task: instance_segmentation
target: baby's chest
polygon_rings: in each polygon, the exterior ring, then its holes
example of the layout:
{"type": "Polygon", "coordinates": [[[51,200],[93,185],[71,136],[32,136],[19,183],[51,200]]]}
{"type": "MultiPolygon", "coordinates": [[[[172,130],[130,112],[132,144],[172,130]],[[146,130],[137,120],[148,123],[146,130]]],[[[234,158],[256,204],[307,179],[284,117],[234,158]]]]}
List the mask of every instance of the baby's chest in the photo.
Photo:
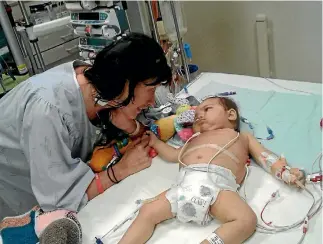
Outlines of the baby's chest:
{"type": "Polygon", "coordinates": [[[217,151],[216,149],[212,148],[205,147],[205,145],[201,146],[199,146],[191,147],[184,151],[182,155],[182,157],[183,161],[189,164],[194,163],[202,163],[200,162],[206,163],[213,158],[217,151]]]}
{"type": "Polygon", "coordinates": [[[219,158],[230,158],[237,162],[245,161],[248,156],[248,151],[246,147],[241,142],[237,142],[236,144],[226,147],[220,144],[210,143],[196,144],[192,144],[188,146],[182,154],[182,158],[186,161],[190,161],[207,162],[210,160],[215,160],[219,158]]]}

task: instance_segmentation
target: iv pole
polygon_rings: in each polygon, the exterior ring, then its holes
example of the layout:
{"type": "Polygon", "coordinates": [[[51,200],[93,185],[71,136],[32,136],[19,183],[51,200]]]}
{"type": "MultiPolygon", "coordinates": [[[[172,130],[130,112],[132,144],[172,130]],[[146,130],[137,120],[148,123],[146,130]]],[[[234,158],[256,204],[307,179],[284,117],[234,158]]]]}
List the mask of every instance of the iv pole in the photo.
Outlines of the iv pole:
{"type": "MultiPolygon", "coordinates": [[[[175,7],[174,3],[173,1],[169,1],[174,21],[175,28],[177,36],[177,39],[179,47],[179,53],[181,57],[181,61],[184,69],[187,82],[188,84],[190,81],[190,75],[188,67],[185,56],[183,43],[182,40],[180,33],[175,7]]],[[[153,36],[156,41],[159,42],[159,37],[156,23],[153,17],[153,13],[152,6],[150,1],[147,2],[149,17],[150,25],[153,36]]]]}
{"type": "MultiPolygon", "coordinates": [[[[30,21],[24,4],[22,1],[18,1],[19,6],[23,15],[26,24],[25,26],[26,30],[29,40],[33,45],[34,49],[36,53],[36,56],[38,60],[42,70],[43,71],[47,70],[42,56],[40,50],[38,43],[38,39],[35,35],[34,37],[33,29],[33,25],[30,21]]],[[[33,62],[32,60],[31,62],[33,62]]]]}
{"type": "Polygon", "coordinates": [[[0,1],[0,22],[5,35],[12,54],[16,64],[19,74],[22,75],[27,74],[28,72],[27,66],[25,61],[15,34],[13,30],[3,1],[0,1]]]}
{"type": "Polygon", "coordinates": [[[181,37],[179,28],[176,14],[174,2],[172,1],[170,1],[170,5],[174,21],[174,23],[177,35],[178,43],[180,50],[180,54],[183,67],[184,65],[185,74],[187,82],[188,84],[190,81],[189,71],[185,56],[183,42],[181,37]]]}

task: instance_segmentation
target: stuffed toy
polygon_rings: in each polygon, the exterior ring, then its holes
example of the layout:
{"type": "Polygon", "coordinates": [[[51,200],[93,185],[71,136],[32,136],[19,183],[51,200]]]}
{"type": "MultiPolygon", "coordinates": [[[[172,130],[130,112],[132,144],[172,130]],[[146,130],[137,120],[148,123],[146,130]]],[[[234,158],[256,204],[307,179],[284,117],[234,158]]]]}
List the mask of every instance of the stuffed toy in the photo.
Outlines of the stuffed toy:
{"type": "Polygon", "coordinates": [[[167,141],[174,136],[175,132],[176,133],[174,125],[174,121],[176,117],[176,115],[172,115],[167,117],[166,117],[155,121],[151,124],[150,129],[161,141],[165,142],[167,141]]]}
{"type": "Polygon", "coordinates": [[[88,164],[94,172],[98,173],[103,171],[106,170],[107,165],[110,163],[114,156],[116,156],[120,158],[125,152],[131,143],[132,142],[130,138],[125,138],[124,140],[118,141],[111,146],[112,145],[106,146],[99,146],[95,148],[93,152],[92,157],[88,164]]]}
{"type": "Polygon", "coordinates": [[[192,126],[194,122],[195,115],[195,111],[196,107],[186,106],[181,106],[177,109],[176,114],[178,115],[174,121],[174,125],[176,132],[182,141],[186,142],[190,137],[194,134],[192,126]]]}
{"type": "Polygon", "coordinates": [[[82,233],[81,226],[77,218],[77,212],[61,209],[48,212],[44,212],[39,206],[35,206],[34,208],[22,215],[4,218],[0,223],[0,240],[4,244],[33,244],[37,243],[42,244],[65,243],[82,244],[82,233]]]}
{"type": "MultiPolygon", "coordinates": [[[[115,156],[119,158],[125,153],[132,141],[130,138],[125,138],[124,140],[118,141],[112,145],[106,146],[99,146],[95,148],[93,152],[92,157],[88,164],[94,172],[98,173],[106,170],[107,166],[115,156]]],[[[175,115],[159,119],[152,124],[149,129],[161,140],[165,142],[169,140],[175,133],[174,120],[176,116],[175,115]]],[[[150,157],[154,158],[157,154],[155,150],[151,149],[149,153],[150,157]]]]}
{"type": "MultiPolygon", "coordinates": [[[[170,139],[177,133],[181,140],[185,142],[193,135],[193,130],[191,126],[193,125],[195,114],[195,107],[188,104],[188,100],[169,97],[171,103],[176,105],[176,115],[172,115],[167,117],[161,118],[153,122],[148,129],[152,131],[161,141],[165,142],[170,139]]],[[[131,143],[131,138],[125,138],[124,140],[118,141],[114,144],[109,146],[100,146],[95,148],[93,152],[92,157],[88,164],[94,172],[98,173],[106,170],[107,166],[116,155],[120,159],[131,143]]],[[[154,157],[158,155],[155,150],[151,149],[149,153],[150,157],[154,157]]]]}
{"type": "Polygon", "coordinates": [[[185,104],[181,104],[183,105],[179,105],[176,111],[176,115],[173,115],[168,117],[162,118],[156,121],[150,126],[150,130],[154,132],[160,140],[165,142],[170,139],[177,133],[181,140],[185,142],[194,134],[192,126],[194,122],[195,115],[195,111],[196,107],[185,104]]]}

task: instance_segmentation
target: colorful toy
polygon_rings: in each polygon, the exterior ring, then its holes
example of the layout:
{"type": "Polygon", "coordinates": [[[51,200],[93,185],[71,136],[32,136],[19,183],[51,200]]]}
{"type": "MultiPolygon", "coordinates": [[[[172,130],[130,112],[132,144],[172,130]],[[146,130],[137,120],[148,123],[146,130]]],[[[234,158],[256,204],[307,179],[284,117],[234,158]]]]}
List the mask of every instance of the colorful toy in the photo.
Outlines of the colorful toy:
{"type": "Polygon", "coordinates": [[[179,115],[186,111],[190,110],[191,108],[191,106],[187,104],[182,104],[184,105],[181,105],[177,108],[176,113],[176,115],[179,115]]]}
{"type": "Polygon", "coordinates": [[[186,107],[186,109],[184,109],[181,107],[178,108],[179,112],[174,122],[175,129],[178,135],[181,139],[181,140],[185,142],[190,138],[191,138],[194,133],[193,130],[192,126],[194,122],[195,114],[195,108],[197,107],[193,107],[189,106],[191,107],[186,107]]]}
{"type": "Polygon", "coordinates": [[[171,138],[177,133],[181,140],[186,141],[193,135],[193,130],[192,126],[194,122],[195,114],[195,107],[185,104],[183,104],[178,107],[176,111],[176,115],[174,115],[164,118],[160,119],[156,121],[150,126],[150,130],[161,140],[165,142],[171,138]]]}
{"type": "MultiPolygon", "coordinates": [[[[94,172],[98,173],[104,171],[113,158],[116,157],[121,158],[128,148],[132,141],[128,138],[118,141],[112,145],[106,146],[100,146],[95,148],[93,152],[92,158],[88,164],[94,172]]],[[[150,130],[156,134],[159,139],[165,142],[169,140],[170,138],[174,136],[175,132],[174,123],[175,115],[163,118],[156,121],[151,125],[150,130]]],[[[153,158],[157,156],[157,152],[151,148],[149,155],[153,158]]]]}
{"type": "Polygon", "coordinates": [[[127,138],[124,139],[120,141],[118,141],[111,146],[100,146],[95,148],[93,152],[92,157],[89,163],[88,164],[94,172],[98,173],[103,171],[106,170],[106,166],[110,163],[114,156],[116,156],[120,158],[125,152],[131,143],[131,139],[127,138]]]}
{"type": "Polygon", "coordinates": [[[67,210],[61,209],[45,212],[38,206],[35,206],[29,211],[21,215],[8,217],[4,218],[0,223],[0,241],[4,244],[31,244],[40,243],[44,244],[61,243],[67,243],[80,244],[82,241],[82,231],[81,226],[77,218],[76,212],[74,212],[67,210]]]}
{"type": "Polygon", "coordinates": [[[156,121],[150,126],[150,130],[161,140],[165,142],[167,141],[174,136],[175,132],[174,121],[176,117],[176,115],[172,115],[164,118],[162,118],[156,121]]]}
{"type": "MultiPolygon", "coordinates": [[[[186,104],[183,104],[178,107],[177,112],[176,110],[177,115],[172,115],[155,121],[151,125],[149,129],[161,140],[165,142],[170,139],[177,133],[183,141],[187,141],[193,134],[193,130],[191,127],[194,121],[195,111],[195,107],[192,107],[186,104]]],[[[125,139],[118,141],[114,144],[109,146],[100,146],[95,148],[93,152],[92,158],[88,164],[94,172],[98,173],[104,171],[108,165],[114,157],[121,158],[131,143],[131,139],[125,137],[125,139]]],[[[157,152],[152,148],[148,154],[153,158],[157,156],[157,152]]]]}

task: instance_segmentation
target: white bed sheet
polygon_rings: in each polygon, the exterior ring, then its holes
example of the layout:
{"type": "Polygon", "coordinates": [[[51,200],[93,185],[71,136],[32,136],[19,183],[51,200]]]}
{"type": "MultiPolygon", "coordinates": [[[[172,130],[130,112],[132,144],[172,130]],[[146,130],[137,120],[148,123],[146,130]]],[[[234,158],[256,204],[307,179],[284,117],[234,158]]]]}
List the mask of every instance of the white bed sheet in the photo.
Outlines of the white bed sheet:
{"type": "MultiPolygon", "coordinates": [[[[83,231],[83,244],[95,243],[95,236],[100,237],[121,221],[134,210],[136,206],[135,201],[138,199],[144,199],[152,197],[169,188],[174,181],[178,171],[178,165],[174,163],[166,163],[158,157],[154,159],[151,167],[135,175],[129,177],[119,184],[114,186],[104,193],[91,201],[78,215],[83,231]]],[[[257,166],[251,166],[249,176],[245,188],[248,201],[251,206],[258,214],[272,192],[279,188],[282,196],[281,200],[278,200],[271,205],[265,213],[265,218],[272,221],[277,224],[289,224],[304,217],[311,203],[311,197],[305,193],[287,187],[274,179],[257,166]]],[[[201,227],[191,223],[184,224],[177,222],[175,219],[166,221],[158,226],[155,231],[153,237],[149,240],[148,244],[167,244],[171,243],[186,244],[197,244],[207,236],[219,226],[219,222],[214,220],[208,227],[201,227]]],[[[212,73],[203,73],[188,88],[190,94],[193,94],[210,82],[222,83],[235,86],[257,90],[274,90],[284,92],[289,92],[277,86],[262,78],[226,74],[212,73]]],[[[255,233],[246,243],[251,244],[256,244],[263,243],[268,244],[285,243],[290,244],[297,243],[301,236],[301,229],[294,229],[294,230],[274,235],[267,235],[259,233],[255,233]]],[[[322,212],[321,212],[310,221],[309,231],[303,243],[308,244],[322,243],[322,212]]],[[[287,88],[301,90],[318,94],[321,94],[322,88],[321,84],[303,82],[279,80],[272,80],[276,83],[287,88]]],[[[113,244],[117,243],[132,221],[129,221],[118,230],[102,240],[106,244],[113,244]]]]}

